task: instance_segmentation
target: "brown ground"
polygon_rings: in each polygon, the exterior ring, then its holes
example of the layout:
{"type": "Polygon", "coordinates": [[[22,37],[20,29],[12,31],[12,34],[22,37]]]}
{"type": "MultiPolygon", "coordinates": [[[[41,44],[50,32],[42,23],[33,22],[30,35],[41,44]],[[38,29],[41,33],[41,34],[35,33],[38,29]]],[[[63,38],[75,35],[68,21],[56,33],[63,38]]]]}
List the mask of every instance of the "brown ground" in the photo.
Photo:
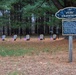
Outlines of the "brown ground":
{"type": "MultiPolygon", "coordinates": [[[[74,42],[73,57],[73,62],[69,63],[68,60],[68,51],[66,47],[68,47],[68,41],[63,39],[63,38],[58,39],[55,41],[50,40],[50,38],[46,38],[45,40],[41,41],[36,38],[32,38],[30,41],[26,41],[26,43],[22,38],[21,40],[19,39],[15,42],[13,42],[10,38],[10,40],[7,39],[5,43],[9,44],[11,42],[12,43],[23,43],[24,46],[24,44],[28,44],[27,46],[31,45],[33,47],[39,48],[39,50],[45,47],[47,47],[51,49],[56,47],[54,46],[58,46],[56,48],[60,50],[61,51],[59,51],[55,53],[42,52],[37,55],[36,54],[30,55],[21,56],[13,57],[15,56],[11,57],[8,57],[10,56],[4,57],[0,56],[0,75],[15,75],[14,73],[18,72],[17,73],[17,75],[76,75],[76,54],[75,47],[76,43],[75,39],[74,42]],[[59,46],[62,47],[62,50],[59,49],[59,46]],[[9,40],[10,42],[8,42],[9,40]]],[[[0,44],[4,43],[1,40],[0,39],[0,44]]]]}

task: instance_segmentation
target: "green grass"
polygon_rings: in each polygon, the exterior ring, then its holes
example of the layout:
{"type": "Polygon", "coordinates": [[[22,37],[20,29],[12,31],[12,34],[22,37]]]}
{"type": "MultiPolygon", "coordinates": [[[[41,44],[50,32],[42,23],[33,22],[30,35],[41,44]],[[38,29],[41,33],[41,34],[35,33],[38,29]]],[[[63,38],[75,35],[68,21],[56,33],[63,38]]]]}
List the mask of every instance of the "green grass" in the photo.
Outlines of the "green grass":
{"type": "Polygon", "coordinates": [[[51,53],[55,53],[61,51],[68,50],[68,44],[66,42],[68,41],[64,40],[60,41],[49,42],[51,41],[47,41],[43,40],[45,41],[41,41],[37,40],[39,41],[14,41],[16,42],[12,41],[14,42],[10,41],[3,41],[5,42],[1,41],[0,42],[0,56],[19,56],[30,55],[37,54],[37,55],[42,52],[51,53]]]}
{"type": "Polygon", "coordinates": [[[7,75],[23,75],[25,74],[15,71],[13,72],[11,72],[7,75]]]}
{"type": "Polygon", "coordinates": [[[11,72],[13,73],[9,73],[8,75],[19,75],[18,72],[11,72]]]}
{"type": "Polygon", "coordinates": [[[0,47],[0,55],[3,56],[19,56],[27,54],[31,54],[34,50],[33,48],[23,49],[19,48],[15,49],[11,48],[13,49],[5,48],[6,47],[2,48],[4,47],[0,47]]]}

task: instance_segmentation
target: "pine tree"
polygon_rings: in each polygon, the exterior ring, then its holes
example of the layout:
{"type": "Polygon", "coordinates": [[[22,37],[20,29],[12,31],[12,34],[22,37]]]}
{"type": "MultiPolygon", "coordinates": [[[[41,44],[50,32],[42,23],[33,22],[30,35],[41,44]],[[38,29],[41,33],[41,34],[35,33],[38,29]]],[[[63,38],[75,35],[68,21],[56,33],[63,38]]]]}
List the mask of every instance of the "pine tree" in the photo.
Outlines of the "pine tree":
{"type": "MultiPolygon", "coordinates": [[[[5,26],[7,26],[8,33],[9,32],[9,28],[11,25],[12,29],[15,29],[14,32],[11,32],[15,34],[18,33],[21,35],[22,33],[22,29],[27,30],[26,32],[29,33],[28,30],[31,32],[30,29],[31,31],[31,25],[33,25],[37,28],[37,32],[36,30],[37,34],[38,32],[39,27],[42,31],[41,27],[42,27],[44,32],[41,31],[40,33],[43,32],[41,33],[45,33],[46,26],[47,27],[54,25],[59,25],[60,21],[55,18],[56,17],[51,15],[54,15],[56,11],[59,11],[57,10],[65,7],[68,6],[76,6],[76,0],[66,0],[68,1],[64,0],[0,0],[0,10],[2,14],[2,16],[0,18],[0,26],[3,26],[3,34],[5,34],[4,31],[5,26]],[[34,25],[32,21],[32,15],[34,15],[33,17],[35,20],[34,25]]],[[[9,35],[9,33],[7,34],[9,35]]]]}

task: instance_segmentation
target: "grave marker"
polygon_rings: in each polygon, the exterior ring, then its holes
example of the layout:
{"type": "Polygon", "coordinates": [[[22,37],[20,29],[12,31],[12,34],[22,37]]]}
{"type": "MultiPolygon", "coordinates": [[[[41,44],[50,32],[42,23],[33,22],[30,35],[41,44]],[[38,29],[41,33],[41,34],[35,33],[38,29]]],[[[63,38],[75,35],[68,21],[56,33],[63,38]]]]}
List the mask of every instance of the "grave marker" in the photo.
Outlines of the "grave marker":
{"type": "Polygon", "coordinates": [[[53,40],[56,40],[57,36],[56,34],[53,34],[53,40]]]}
{"type": "Polygon", "coordinates": [[[7,35],[2,35],[2,41],[4,41],[6,36],[7,35]]]}
{"type": "Polygon", "coordinates": [[[13,36],[14,40],[15,42],[17,38],[17,35],[15,35],[13,36]]]}
{"type": "Polygon", "coordinates": [[[40,34],[40,38],[39,36],[40,40],[42,40],[44,39],[44,35],[42,34],[40,34]]]}
{"type": "Polygon", "coordinates": [[[30,35],[26,35],[26,40],[30,40],[30,35]]]}

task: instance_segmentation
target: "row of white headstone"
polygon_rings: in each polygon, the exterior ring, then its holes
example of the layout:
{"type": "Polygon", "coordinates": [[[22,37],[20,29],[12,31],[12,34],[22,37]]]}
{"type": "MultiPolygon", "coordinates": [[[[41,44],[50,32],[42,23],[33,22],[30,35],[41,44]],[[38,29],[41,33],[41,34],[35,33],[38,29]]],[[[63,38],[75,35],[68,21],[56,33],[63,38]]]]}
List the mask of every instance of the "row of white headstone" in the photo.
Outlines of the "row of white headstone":
{"type": "MultiPolygon", "coordinates": [[[[2,40],[4,41],[6,37],[6,35],[2,35],[2,40]]],[[[13,38],[15,42],[17,38],[17,35],[14,35],[13,38]]]]}
{"type": "MultiPolygon", "coordinates": [[[[42,34],[40,34],[39,39],[42,40],[44,39],[44,35],[42,34]]],[[[52,34],[54,35],[50,38],[53,38],[53,40],[56,40],[57,35],[56,34],[52,34]]],[[[28,41],[29,39],[30,41],[30,35],[26,35],[25,39],[28,41]]],[[[2,35],[2,40],[4,41],[6,37],[6,35],[2,35]]],[[[16,35],[13,36],[14,41],[16,41],[16,40],[18,36],[16,35]]]]}

